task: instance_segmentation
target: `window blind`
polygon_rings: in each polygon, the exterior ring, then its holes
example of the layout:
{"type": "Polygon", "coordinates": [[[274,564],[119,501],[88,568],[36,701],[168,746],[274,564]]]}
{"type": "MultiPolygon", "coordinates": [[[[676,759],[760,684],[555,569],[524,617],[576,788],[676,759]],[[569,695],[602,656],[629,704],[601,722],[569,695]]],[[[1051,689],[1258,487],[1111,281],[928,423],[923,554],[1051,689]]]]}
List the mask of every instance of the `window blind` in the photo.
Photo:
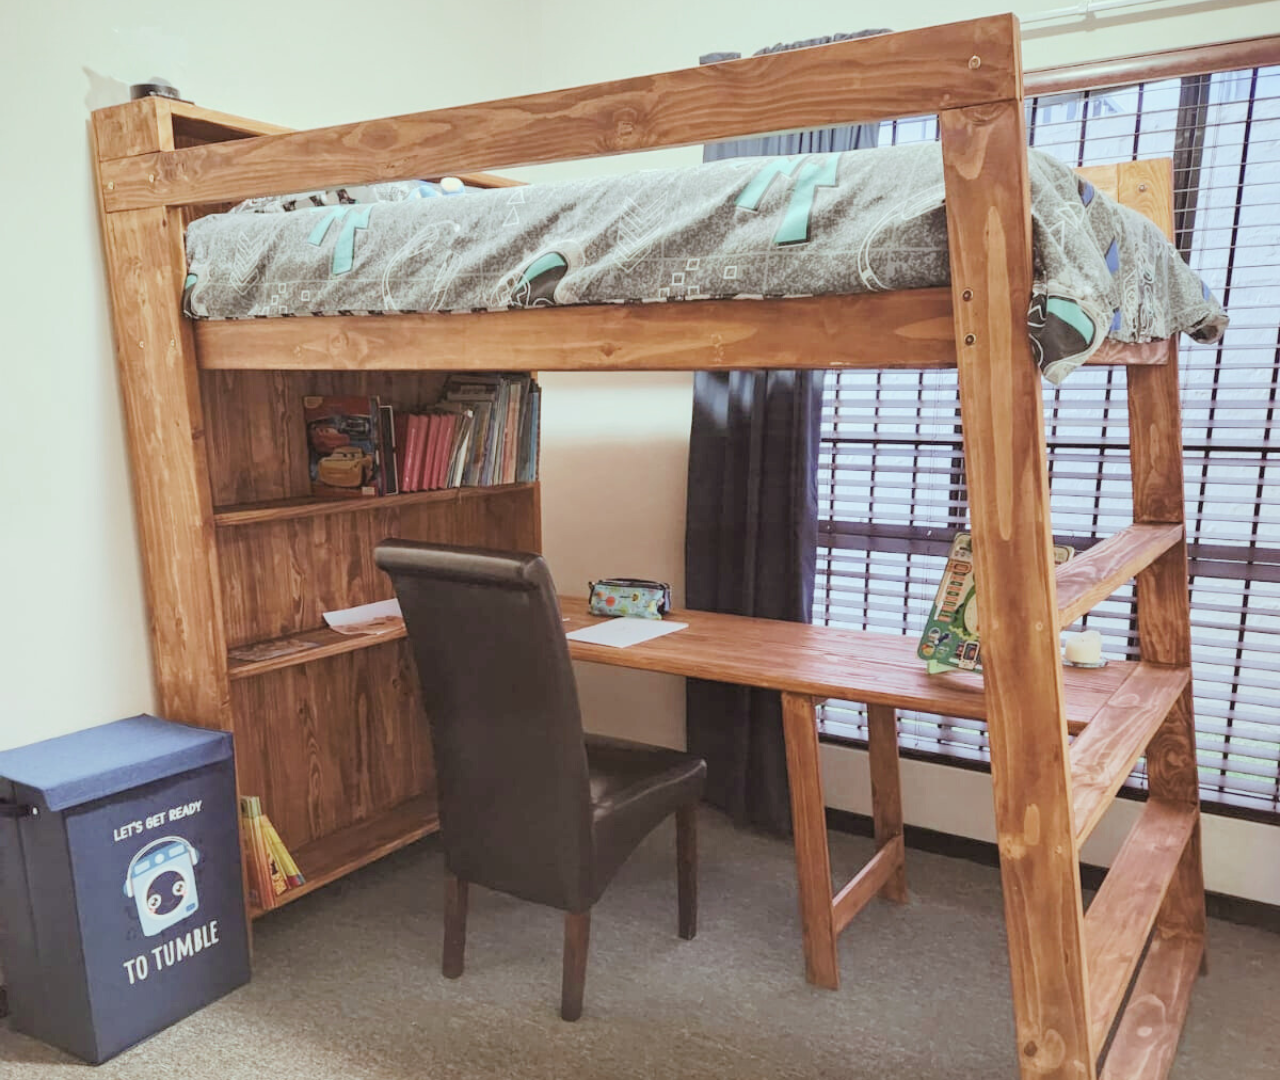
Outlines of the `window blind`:
{"type": "MultiPolygon", "coordinates": [[[[1227,307],[1233,321],[1221,342],[1207,347],[1183,339],[1180,351],[1199,766],[1205,805],[1280,820],[1280,487],[1280,459],[1273,434],[1280,381],[1280,67],[1261,67],[1037,98],[1027,102],[1030,143],[1076,166],[1152,157],[1174,158],[1176,244],[1227,307]]],[[[814,621],[918,637],[931,604],[952,535],[968,526],[956,372],[841,371],[827,374],[819,476],[820,540],[814,621]]],[[[1132,521],[1125,369],[1081,368],[1056,389],[1046,387],[1045,410],[1054,528],[1058,541],[1082,550],[1132,521]]],[[[903,712],[899,733],[903,749],[980,763],[989,756],[982,722],[903,712]]],[[[1102,632],[1106,656],[1136,657],[1133,592],[1128,586],[1079,622],[1102,632]]],[[[864,741],[866,720],[859,705],[831,701],[819,713],[824,736],[864,741]]],[[[883,124],[880,145],[937,138],[936,119],[883,124]]],[[[1143,784],[1141,766],[1129,783],[1143,784]]]]}

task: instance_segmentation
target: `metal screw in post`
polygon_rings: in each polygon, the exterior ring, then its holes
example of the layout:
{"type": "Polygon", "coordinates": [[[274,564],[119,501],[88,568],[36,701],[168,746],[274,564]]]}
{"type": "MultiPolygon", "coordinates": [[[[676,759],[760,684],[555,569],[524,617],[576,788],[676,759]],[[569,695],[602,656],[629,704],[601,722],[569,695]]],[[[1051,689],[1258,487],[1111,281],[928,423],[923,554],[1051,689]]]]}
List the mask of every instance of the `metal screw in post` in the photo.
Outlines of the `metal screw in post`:
{"type": "Polygon", "coordinates": [[[975,55],[968,60],[968,67],[972,70],[978,69],[981,65],[981,60],[979,56],[975,55]]]}
{"type": "Polygon", "coordinates": [[[974,345],[976,341],[976,336],[973,334],[967,334],[964,339],[964,345],[970,346],[974,345]]]}

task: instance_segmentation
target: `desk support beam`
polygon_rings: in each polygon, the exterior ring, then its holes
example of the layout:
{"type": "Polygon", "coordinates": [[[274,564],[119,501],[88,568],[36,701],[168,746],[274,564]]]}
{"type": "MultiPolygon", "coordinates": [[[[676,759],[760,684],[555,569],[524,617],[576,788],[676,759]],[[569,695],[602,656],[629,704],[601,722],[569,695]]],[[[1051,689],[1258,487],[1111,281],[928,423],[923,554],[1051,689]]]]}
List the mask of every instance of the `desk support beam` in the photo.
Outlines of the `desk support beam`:
{"type": "Polygon", "coordinates": [[[782,692],[782,709],[792,814],[799,897],[807,980],[814,985],[833,990],[839,989],[838,962],[832,904],[832,882],[825,816],[825,803],[820,767],[815,701],[809,695],[782,692]]]}
{"type": "Polygon", "coordinates": [[[873,807],[877,853],[861,872],[833,898],[831,870],[820,763],[815,699],[808,695],[784,692],[782,700],[800,909],[807,981],[832,991],[839,988],[837,936],[876,894],[900,903],[906,901],[905,862],[895,711],[889,706],[868,706],[873,807]]]}
{"type": "Polygon", "coordinates": [[[896,721],[896,710],[890,706],[869,704],[867,708],[869,761],[874,831],[877,853],[896,842],[899,853],[895,869],[879,891],[881,897],[897,903],[905,903],[908,899],[904,861],[902,857],[903,817],[896,721]]]}

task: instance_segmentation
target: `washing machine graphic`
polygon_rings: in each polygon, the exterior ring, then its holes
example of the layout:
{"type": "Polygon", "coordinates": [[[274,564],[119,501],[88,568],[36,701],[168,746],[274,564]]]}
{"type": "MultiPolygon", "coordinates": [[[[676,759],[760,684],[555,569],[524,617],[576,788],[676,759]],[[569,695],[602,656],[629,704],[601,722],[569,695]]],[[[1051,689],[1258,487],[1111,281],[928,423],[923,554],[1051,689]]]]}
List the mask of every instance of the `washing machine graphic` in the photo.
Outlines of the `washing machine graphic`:
{"type": "Polygon", "coordinates": [[[194,868],[199,859],[198,851],[182,837],[169,836],[149,843],[134,856],[129,865],[124,886],[125,895],[134,899],[144,936],[153,936],[194,914],[199,905],[194,868]]]}

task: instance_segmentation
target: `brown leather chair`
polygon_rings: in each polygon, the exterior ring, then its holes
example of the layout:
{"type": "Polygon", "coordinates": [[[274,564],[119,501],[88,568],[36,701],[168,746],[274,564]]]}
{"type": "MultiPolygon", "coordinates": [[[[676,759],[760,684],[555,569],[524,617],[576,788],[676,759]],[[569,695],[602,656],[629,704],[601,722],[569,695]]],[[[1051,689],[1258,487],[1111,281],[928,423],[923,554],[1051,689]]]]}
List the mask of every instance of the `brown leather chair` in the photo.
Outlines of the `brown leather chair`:
{"type": "Polygon", "coordinates": [[[426,703],[438,777],[441,831],[447,869],[443,973],[452,979],[462,975],[468,883],[474,883],[565,911],[561,1016],[574,1021],[581,1015],[591,909],[619,867],[650,831],[674,811],[677,827],[679,935],[690,940],[696,932],[696,811],[707,768],[701,759],[673,750],[583,735],[575,680],[555,591],[545,561],[538,555],[389,540],[377,545],[376,562],[391,577],[403,612],[426,703]]]}

